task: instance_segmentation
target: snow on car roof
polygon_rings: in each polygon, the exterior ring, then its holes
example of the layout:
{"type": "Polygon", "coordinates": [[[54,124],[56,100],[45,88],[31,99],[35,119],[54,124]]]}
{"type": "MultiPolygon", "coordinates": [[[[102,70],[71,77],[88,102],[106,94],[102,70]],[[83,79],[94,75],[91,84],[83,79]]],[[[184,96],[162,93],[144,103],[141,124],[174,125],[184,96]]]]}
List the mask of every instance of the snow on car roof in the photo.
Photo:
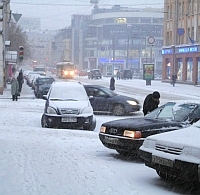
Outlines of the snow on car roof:
{"type": "Polygon", "coordinates": [[[80,82],[66,81],[56,81],[58,82],[54,82],[54,86],[59,87],[67,87],[65,86],[70,87],[79,87],[77,86],[83,87],[83,86],[80,82]]]}

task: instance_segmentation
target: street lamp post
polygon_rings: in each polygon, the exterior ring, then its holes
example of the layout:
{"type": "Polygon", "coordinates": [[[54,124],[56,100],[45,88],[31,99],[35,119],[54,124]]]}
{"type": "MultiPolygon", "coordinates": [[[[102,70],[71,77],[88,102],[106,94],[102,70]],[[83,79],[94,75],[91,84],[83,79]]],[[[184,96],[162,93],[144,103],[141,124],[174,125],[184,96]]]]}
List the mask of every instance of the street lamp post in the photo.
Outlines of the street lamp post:
{"type": "Polygon", "coordinates": [[[128,63],[129,57],[129,41],[130,37],[128,35],[127,44],[127,50],[126,63],[126,68],[128,68],[128,64],[130,63],[128,63]]]}
{"type": "Polygon", "coordinates": [[[115,38],[113,34],[111,35],[112,37],[112,43],[113,57],[113,61],[115,61],[115,38]]]}

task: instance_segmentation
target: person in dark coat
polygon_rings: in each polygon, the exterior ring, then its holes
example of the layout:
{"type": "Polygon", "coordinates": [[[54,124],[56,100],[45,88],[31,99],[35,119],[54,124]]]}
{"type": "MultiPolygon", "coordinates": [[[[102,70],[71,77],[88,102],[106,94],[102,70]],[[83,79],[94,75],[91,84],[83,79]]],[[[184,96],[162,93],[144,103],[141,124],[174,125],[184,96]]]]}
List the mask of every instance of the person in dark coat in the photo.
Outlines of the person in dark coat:
{"type": "Polygon", "coordinates": [[[111,77],[110,82],[110,90],[114,91],[115,89],[115,81],[114,77],[111,77]]]}
{"type": "Polygon", "coordinates": [[[160,102],[160,93],[156,91],[155,90],[152,94],[148,94],[145,99],[143,105],[143,110],[144,116],[148,113],[152,111],[157,108],[160,102]]]}
{"type": "Polygon", "coordinates": [[[18,95],[17,94],[19,90],[19,85],[17,80],[13,74],[11,81],[11,93],[13,102],[15,99],[17,102],[18,98],[18,95]]]}
{"type": "Polygon", "coordinates": [[[21,93],[23,82],[24,84],[24,81],[22,69],[21,69],[17,78],[19,86],[19,92],[21,93]]]}
{"type": "Polygon", "coordinates": [[[176,81],[177,77],[176,73],[175,75],[174,73],[172,76],[172,85],[175,86],[176,81]]]}

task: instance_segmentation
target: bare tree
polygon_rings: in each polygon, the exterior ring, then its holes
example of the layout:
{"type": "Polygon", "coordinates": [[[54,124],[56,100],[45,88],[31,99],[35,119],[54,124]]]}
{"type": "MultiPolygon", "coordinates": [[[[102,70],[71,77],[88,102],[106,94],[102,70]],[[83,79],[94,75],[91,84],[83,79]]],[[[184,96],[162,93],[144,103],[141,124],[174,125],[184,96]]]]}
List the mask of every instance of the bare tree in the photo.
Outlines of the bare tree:
{"type": "Polygon", "coordinates": [[[28,42],[28,37],[26,33],[27,32],[24,32],[20,26],[13,22],[11,22],[8,28],[8,38],[11,42],[11,46],[8,49],[8,50],[13,51],[17,51],[17,52],[19,51],[19,47],[22,46],[23,46],[24,50],[24,55],[23,55],[25,60],[29,58],[31,54],[30,46],[28,42]]]}

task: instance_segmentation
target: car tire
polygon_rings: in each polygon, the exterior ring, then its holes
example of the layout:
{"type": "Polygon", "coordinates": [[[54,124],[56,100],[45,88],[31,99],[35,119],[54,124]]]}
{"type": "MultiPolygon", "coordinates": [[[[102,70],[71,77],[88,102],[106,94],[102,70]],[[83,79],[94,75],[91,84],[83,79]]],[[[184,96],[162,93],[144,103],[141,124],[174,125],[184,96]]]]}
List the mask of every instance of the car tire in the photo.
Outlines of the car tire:
{"type": "Polygon", "coordinates": [[[49,128],[49,126],[46,121],[45,115],[43,113],[41,120],[41,126],[44,128],[49,128]]]}
{"type": "Polygon", "coordinates": [[[175,178],[175,177],[168,175],[168,174],[158,170],[156,170],[157,173],[160,177],[161,178],[165,180],[174,180],[175,178]]]}
{"type": "Polygon", "coordinates": [[[124,109],[123,105],[119,104],[115,105],[113,108],[113,112],[112,112],[114,116],[123,116],[125,112],[124,109]]]}

